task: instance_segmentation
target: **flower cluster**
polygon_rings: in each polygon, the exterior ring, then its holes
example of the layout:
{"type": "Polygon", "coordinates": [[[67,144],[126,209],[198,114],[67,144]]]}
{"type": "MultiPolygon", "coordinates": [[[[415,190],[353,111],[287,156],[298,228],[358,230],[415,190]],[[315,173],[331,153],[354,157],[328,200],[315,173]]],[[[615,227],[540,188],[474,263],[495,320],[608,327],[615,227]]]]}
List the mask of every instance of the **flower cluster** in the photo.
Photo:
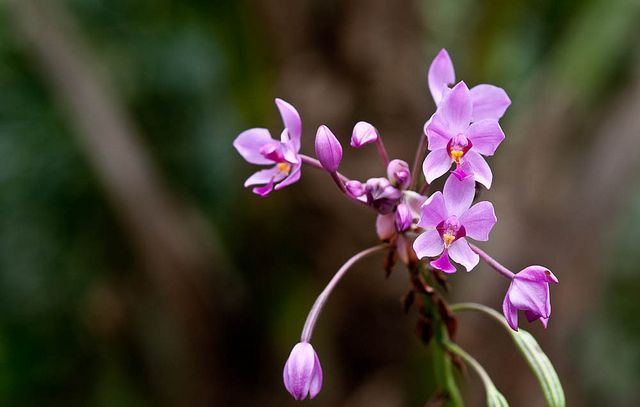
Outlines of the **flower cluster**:
{"type": "Polygon", "coordinates": [[[428,86],[437,109],[425,123],[413,167],[401,159],[390,160],[380,134],[372,124],[362,121],[354,126],[350,142],[351,147],[358,148],[374,143],[386,170],[386,176],[374,177],[364,181],[350,179],[338,171],[343,155],[342,145],[326,125],[319,126],[315,140],[315,158],[300,153],[302,128],[300,116],[294,107],[281,99],[275,99],[285,127],[279,141],[272,138],[268,130],[261,128],[248,129],[234,140],[234,147],[249,163],[272,166],[254,173],[244,182],[262,197],[300,180],[302,165],[326,171],[346,198],[377,213],[375,229],[382,243],[357,254],[341,267],[317,300],[307,318],[300,342],[293,349],[284,369],[284,386],[295,399],[313,398],[319,393],[322,383],[322,370],[316,352],[309,343],[314,326],[327,298],[344,273],[360,258],[376,252],[390,250],[391,257],[400,259],[410,271],[424,267],[441,279],[440,273],[455,273],[459,264],[468,272],[473,270],[481,259],[511,282],[502,305],[505,318],[512,330],[518,330],[518,310],[523,311],[528,321],[540,320],[546,328],[550,316],[549,283],[558,283],[557,279],[546,267],[530,266],[517,273],[512,272],[468,240],[487,241],[497,220],[492,203],[487,201],[475,202],[477,183],[489,190],[494,177],[485,158],[493,155],[505,137],[499,122],[511,102],[505,91],[493,85],[482,84],[469,88],[462,80],[456,83],[454,68],[447,51],[443,49],[436,56],[428,70],[428,86]],[[430,191],[431,183],[448,173],[442,191],[430,191]]]}

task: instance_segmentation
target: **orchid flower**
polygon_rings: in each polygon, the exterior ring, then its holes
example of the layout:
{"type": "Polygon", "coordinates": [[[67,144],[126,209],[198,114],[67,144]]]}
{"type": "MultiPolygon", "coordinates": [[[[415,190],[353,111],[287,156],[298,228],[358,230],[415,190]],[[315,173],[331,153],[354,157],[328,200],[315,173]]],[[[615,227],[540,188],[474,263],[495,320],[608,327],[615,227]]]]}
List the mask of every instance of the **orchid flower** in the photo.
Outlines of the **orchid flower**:
{"type": "Polygon", "coordinates": [[[549,283],[557,284],[558,280],[554,274],[546,268],[541,266],[529,266],[522,270],[514,276],[504,299],[503,306],[504,315],[510,327],[514,330],[518,331],[518,310],[523,310],[526,318],[530,323],[539,319],[546,329],[551,310],[549,291],[549,283]]]}
{"type": "Polygon", "coordinates": [[[455,163],[456,167],[454,174],[461,179],[474,174],[475,179],[489,189],[492,182],[492,173],[486,161],[482,156],[491,156],[505,137],[496,119],[485,119],[471,123],[473,111],[471,93],[464,82],[460,82],[445,96],[437,111],[431,119],[427,127],[428,148],[431,152],[426,157],[423,164],[423,172],[428,183],[441,176],[455,163]]]}
{"type": "MultiPolygon", "coordinates": [[[[480,84],[470,89],[470,95],[472,106],[472,114],[471,121],[474,122],[486,119],[491,119],[497,121],[502,117],[511,103],[510,99],[502,88],[487,84],[480,84]]],[[[446,49],[441,49],[430,65],[428,73],[428,83],[431,94],[437,107],[439,107],[442,101],[450,90],[449,87],[456,83],[454,66],[450,57],[446,49]]],[[[427,126],[425,124],[425,134],[427,126]]]]}
{"type": "Polygon", "coordinates": [[[274,189],[279,190],[298,181],[301,175],[301,168],[302,164],[299,155],[302,125],[299,114],[292,105],[281,99],[276,98],[275,102],[281,115],[284,126],[281,136],[280,141],[274,140],[268,130],[263,128],[254,128],[244,131],[234,140],[233,145],[241,156],[249,163],[260,165],[274,165],[270,168],[258,171],[249,177],[244,183],[245,187],[259,185],[263,186],[253,188],[253,192],[261,196],[266,196],[274,189]]]}
{"type": "Polygon", "coordinates": [[[457,270],[450,261],[449,258],[465,267],[467,271],[471,271],[479,262],[479,256],[469,247],[466,236],[481,241],[487,241],[490,232],[497,220],[495,215],[493,206],[490,202],[484,201],[471,206],[475,192],[475,183],[472,177],[461,180],[454,176],[450,176],[445,184],[443,193],[439,192],[434,193],[424,204],[421,209],[421,216],[417,226],[424,228],[424,232],[417,237],[413,246],[418,258],[441,256],[436,260],[430,262],[431,266],[447,273],[453,273],[457,270]]]}

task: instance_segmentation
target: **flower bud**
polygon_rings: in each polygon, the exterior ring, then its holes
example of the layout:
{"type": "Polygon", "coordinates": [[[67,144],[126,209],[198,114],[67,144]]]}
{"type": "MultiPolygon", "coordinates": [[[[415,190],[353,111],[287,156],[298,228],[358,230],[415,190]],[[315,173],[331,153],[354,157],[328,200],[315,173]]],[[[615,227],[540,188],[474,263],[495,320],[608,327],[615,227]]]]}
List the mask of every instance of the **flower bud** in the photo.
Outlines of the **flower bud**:
{"type": "Polygon", "coordinates": [[[411,175],[408,164],[404,160],[393,159],[389,164],[387,168],[387,174],[388,178],[394,186],[400,189],[404,189],[408,186],[411,181],[411,175]]]}
{"type": "Polygon", "coordinates": [[[396,208],[395,217],[395,225],[398,232],[402,232],[406,230],[411,226],[413,219],[411,212],[408,206],[404,203],[400,203],[396,208]]]}
{"type": "Polygon", "coordinates": [[[362,146],[376,141],[378,137],[376,130],[372,125],[363,121],[359,121],[354,127],[353,131],[350,145],[355,148],[359,148],[362,146]]]}
{"type": "Polygon", "coordinates": [[[315,141],[315,149],[317,157],[324,169],[331,173],[335,173],[337,170],[342,158],[342,148],[339,142],[335,136],[327,126],[321,125],[318,129],[315,141]]]}
{"type": "Polygon", "coordinates": [[[402,193],[390,183],[389,179],[383,178],[372,178],[367,181],[366,185],[367,203],[369,204],[381,214],[386,214],[391,213],[402,197],[402,193]]]}
{"type": "Polygon", "coordinates": [[[557,284],[558,280],[554,274],[546,268],[541,266],[529,266],[515,274],[503,302],[503,311],[506,319],[510,327],[514,330],[518,331],[518,310],[524,311],[526,319],[530,322],[540,319],[544,327],[546,328],[551,311],[549,291],[549,283],[557,284]]]}
{"type": "Polygon", "coordinates": [[[348,193],[352,196],[356,198],[358,198],[365,194],[366,190],[364,185],[360,182],[356,180],[350,180],[345,183],[345,187],[348,193]]]}
{"type": "Polygon", "coordinates": [[[322,371],[318,357],[311,344],[304,342],[300,342],[294,346],[284,367],[283,376],[285,387],[290,394],[297,400],[304,400],[308,395],[311,400],[320,392],[322,385],[322,371]]]}

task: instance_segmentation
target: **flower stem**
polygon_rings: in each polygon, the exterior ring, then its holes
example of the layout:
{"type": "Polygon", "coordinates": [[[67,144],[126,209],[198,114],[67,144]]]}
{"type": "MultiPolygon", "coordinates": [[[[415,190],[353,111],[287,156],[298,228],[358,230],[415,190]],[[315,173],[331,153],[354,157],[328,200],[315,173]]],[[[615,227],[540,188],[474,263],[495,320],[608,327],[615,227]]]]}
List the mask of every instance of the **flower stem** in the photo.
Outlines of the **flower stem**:
{"type": "Polygon", "coordinates": [[[507,278],[511,280],[514,278],[515,274],[505,267],[500,263],[494,259],[485,252],[473,244],[469,243],[470,248],[476,253],[489,265],[495,270],[507,278]]]}
{"type": "Polygon", "coordinates": [[[422,156],[423,156],[427,146],[426,141],[426,135],[422,134],[417,148],[416,153],[413,164],[411,173],[412,179],[411,185],[409,189],[415,190],[417,186],[419,178],[420,178],[419,174],[420,164],[422,160],[422,156]]]}
{"type": "Polygon", "coordinates": [[[385,171],[388,166],[390,161],[389,160],[388,154],[385,147],[381,137],[379,133],[378,136],[375,143],[376,143],[376,147],[379,155],[382,160],[385,167],[385,171]]]}
{"type": "Polygon", "coordinates": [[[315,324],[329,296],[337,284],[346,273],[356,262],[369,255],[390,247],[388,244],[381,244],[369,248],[356,254],[347,261],[336,273],[316,300],[308,315],[302,331],[301,338],[301,342],[310,342],[315,324]]]}
{"type": "MultiPolygon", "coordinates": [[[[318,160],[309,156],[303,154],[299,154],[302,163],[305,164],[309,165],[313,167],[321,170],[326,171],[318,160]]],[[[338,172],[336,172],[337,177],[344,183],[348,182],[349,178],[338,172]]]]}

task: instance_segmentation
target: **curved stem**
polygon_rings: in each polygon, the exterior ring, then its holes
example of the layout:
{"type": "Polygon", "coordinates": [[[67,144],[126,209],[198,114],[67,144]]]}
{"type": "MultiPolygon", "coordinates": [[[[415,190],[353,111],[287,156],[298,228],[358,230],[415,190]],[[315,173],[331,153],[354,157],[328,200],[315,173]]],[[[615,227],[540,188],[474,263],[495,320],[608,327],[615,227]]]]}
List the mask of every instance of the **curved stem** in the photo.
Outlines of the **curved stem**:
{"type": "Polygon", "coordinates": [[[495,270],[507,278],[511,280],[514,278],[515,274],[505,267],[500,263],[494,259],[485,252],[473,244],[469,243],[470,248],[476,253],[488,264],[495,270]]]}
{"type": "Polygon", "coordinates": [[[412,180],[411,185],[409,189],[414,190],[416,189],[420,176],[419,175],[420,164],[425,151],[427,147],[426,140],[426,135],[422,134],[417,148],[411,172],[412,180]]]}
{"type": "Polygon", "coordinates": [[[381,137],[379,133],[378,136],[376,140],[376,146],[378,153],[382,160],[386,170],[389,164],[389,157],[381,137]]]}
{"type": "Polygon", "coordinates": [[[356,254],[347,261],[336,273],[316,300],[312,308],[309,313],[302,331],[301,338],[301,342],[310,342],[315,324],[329,296],[337,284],[346,273],[356,262],[369,255],[390,247],[388,244],[381,244],[376,246],[371,247],[356,254]]]}
{"type": "Polygon", "coordinates": [[[468,311],[478,311],[484,313],[488,315],[506,327],[510,329],[503,316],[493,309],[487,306],[481,304],[475,303],[458,303],[450,305],[451,312],[468,311]]]}

